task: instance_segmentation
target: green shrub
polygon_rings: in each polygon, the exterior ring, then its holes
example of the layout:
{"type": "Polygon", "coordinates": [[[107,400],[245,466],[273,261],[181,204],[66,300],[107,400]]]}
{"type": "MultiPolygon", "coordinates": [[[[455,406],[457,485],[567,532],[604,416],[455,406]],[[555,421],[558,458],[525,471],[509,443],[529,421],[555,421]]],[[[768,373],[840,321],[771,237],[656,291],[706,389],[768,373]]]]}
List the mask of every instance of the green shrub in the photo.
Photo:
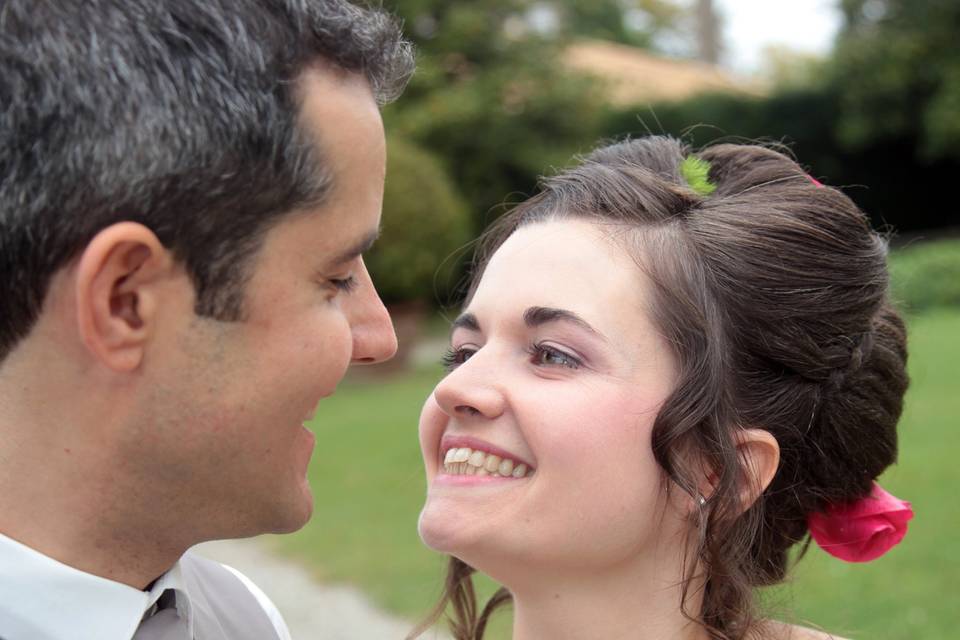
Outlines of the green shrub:
{"type": "Polygon", "coordinates": [[[388,303],[433,300],[437,295],[444,296],[451,277],[438,276],[438,270],[444,265],[443,274],[456,267],[451,255],[469,240],[470,221],[465,204],[436,156],[404,140],[393,137],[388,140],[387,168],[381,238],[365,260],[383,300],[388,303]]]}
{"type": "Polygon", "coordinates": [[[922,243],[892,252],[890,264],[894,295],[906,311],[913,313],[937,307],[953,307],[960,308],[960,238],[950,238],[922,243]]]}
{"type": "Polygon", "coordinates": [[[622,109],[608,117],[602,135],[617,138],[629,133],[640,136],[651,130],[682,137],[696,147],[723,141],[779,141],[788,145],[802,166],[825,184],[841,188],[870,218],[876,228],[891,226],[901,233],[950,228],[958,224],[956,215],[944,210],[942,203],[951,199],[950,186],[960,174],[960,160],[945,157],[934,160],[921,158],[920,140],[905,135],[863,141],[855,148],[844,147],[837,140],[836,121],[844,96],[842,86],[786,90],[766,97],[720,94],[704,94],[679,102],[622,109]]]}

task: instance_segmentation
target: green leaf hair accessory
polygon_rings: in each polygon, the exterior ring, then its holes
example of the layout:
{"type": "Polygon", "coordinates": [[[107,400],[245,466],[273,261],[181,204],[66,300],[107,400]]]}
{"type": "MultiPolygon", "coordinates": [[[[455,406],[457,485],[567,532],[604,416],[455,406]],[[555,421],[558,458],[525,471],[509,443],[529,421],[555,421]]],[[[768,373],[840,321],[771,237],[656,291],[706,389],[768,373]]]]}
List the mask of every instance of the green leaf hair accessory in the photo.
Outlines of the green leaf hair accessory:
{"type": "Polygon", "coordinates": [[[701,196],[710,196],[716,189],[716,185],[709,180],[709,171],[711,167],[709,162],[695,156],[687,156],[682,162],[680,166],[681,172],[684,178],[692,189],[701,196]]]}

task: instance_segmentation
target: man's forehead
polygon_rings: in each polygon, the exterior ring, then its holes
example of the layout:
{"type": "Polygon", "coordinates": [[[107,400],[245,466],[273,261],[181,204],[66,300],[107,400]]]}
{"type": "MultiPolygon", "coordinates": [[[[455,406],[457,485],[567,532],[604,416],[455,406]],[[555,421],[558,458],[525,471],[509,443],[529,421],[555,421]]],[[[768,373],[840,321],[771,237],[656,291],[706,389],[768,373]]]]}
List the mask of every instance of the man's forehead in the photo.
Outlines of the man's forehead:
{"type": "Polygon", "coordinates": [[[356,129],[365,136],[383,137],[384,131],[381,115],[370,85],[362,75],[344,72],[327,66],[312,66],[303,72],[297,82],[300,101],[300,125],[317,138],[322,148],[351,143],[356,129]]]}
{"type": "Polygon", "coordinates": [[[343,250],[335,254],[331,260],[331,264],[336,265],[348,263],[370,250],[380,236],[380,229],[376,228],[365,233],[343,250]]]}

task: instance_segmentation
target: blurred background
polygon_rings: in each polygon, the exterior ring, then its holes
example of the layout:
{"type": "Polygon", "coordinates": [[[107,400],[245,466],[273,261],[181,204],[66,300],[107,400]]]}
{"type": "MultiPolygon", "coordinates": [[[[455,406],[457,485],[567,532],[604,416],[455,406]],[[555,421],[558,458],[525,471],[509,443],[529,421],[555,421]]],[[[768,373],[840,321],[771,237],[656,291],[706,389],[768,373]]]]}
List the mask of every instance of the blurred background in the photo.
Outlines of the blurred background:
{"type": "MultiPolygon", "coordinates": [[[[904,543],[877,563],[846,565],[811,547],[788,585],[762,594],[771,615],[823,627],[850,638],[958,638],[960,569],[953,546],[960,521],[955,493],[960,387],[960,220],[956,207],[960,170],[960,4],[955,0],[743,0],[408,0],[384,3],[400,15],[419,50],[418,71],[404,97],[384,111],[390,145],[383,236],[368,261],[381,294],[394,314],[403,353],[390,365],[352,372],[337,395],[321,403],[313,426],[319,439],[310,474],[318,507],[313,521],[299,534],[267,539],[269,551],[294,559],[321,583],[356,586],[382,610],[413,621],[426,612],[438,596],[444,560],[422,548],[415,529],[424,489],[416,432],[419,408],[441,374],[439,363],[471,250],[470,242],[491,221],[535,190],[538,176],[566,165],[601,139],[666,132],[698,146],[720,139],[785,143],[815,178],[842,189],[869,213],[876,228],[893,232],[891,262],[896,295],[910,321],[912,383],[901,428],[901,460],[883,479],[886,488],[912,502],[917,514],[904,543]]],[[[509,614],[501,616],[489,636],[509,638],[509,614]]]]}

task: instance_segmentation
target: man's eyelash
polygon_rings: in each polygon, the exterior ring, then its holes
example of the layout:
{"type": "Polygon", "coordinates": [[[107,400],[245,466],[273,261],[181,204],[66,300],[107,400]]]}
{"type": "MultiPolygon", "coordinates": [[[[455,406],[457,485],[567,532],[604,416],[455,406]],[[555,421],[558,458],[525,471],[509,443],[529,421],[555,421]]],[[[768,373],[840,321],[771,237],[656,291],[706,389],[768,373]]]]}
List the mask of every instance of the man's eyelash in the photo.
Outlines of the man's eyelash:
{"type": "Polygon", "coordinates": [[[349,293],[355,290],[358,284],[356,279],[354,276],[350,276],[342,279],[331,279],[330,281],[333,286],[342,292],[349,293]]]}

